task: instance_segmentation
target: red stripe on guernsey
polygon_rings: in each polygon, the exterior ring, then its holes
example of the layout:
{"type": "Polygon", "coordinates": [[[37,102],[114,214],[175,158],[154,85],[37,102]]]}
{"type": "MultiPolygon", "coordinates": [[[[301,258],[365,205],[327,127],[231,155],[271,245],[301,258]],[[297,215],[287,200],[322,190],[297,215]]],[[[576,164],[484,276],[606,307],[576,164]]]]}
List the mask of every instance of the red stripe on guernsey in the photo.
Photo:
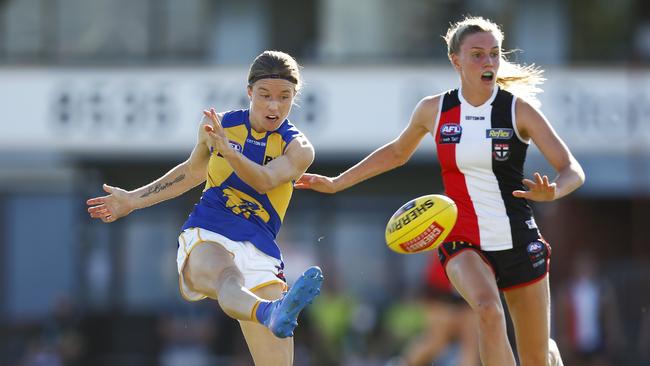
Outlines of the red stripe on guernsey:
{"type": "Polygon", "coordinates": [[[460,104],[446,111],[441,112],[441,114],[435,138],[437,149],[438,158],[441,166],[443,183],[445,188],[445,194],[454,200],[458,209],[458,217],[455,227],[444,241],[465,241],[480,246],[480,239],[478,221],[476,213],[468,191],[464,174],[459,169],[456,162],[456,151],[457,143],[440,143],[440,130],[446,123],[460,124],[460,104]]]}

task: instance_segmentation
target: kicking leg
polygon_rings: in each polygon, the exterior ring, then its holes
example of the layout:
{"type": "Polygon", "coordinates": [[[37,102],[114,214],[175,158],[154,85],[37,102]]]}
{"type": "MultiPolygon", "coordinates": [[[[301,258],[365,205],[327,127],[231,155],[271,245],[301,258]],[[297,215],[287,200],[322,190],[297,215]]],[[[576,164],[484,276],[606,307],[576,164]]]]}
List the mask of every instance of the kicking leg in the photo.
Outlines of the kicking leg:
{"type": "Polygon", "coordinates": [[[319,294],[323,278],[320,268],[312,267],[306,270],[286,294],[280,299],[273,301],[264,300],[243,287],[244,283],[243,275],[234,262],[230,252],[217,243],[205,242],[194,247],[183,270],[184,279],[193,290],[218,301],[221,307],[227,315],[239,320],[252,320],[264,324],[277,336],[281,338],[293,336],[293,329],[297,326],[297,317],[301,310],[319,294]]]}
{"type": "Polygon", "coordinates": [[[204,242],[193,248],[183,270],[183,276],[185,281],[191,289],[217,301],[224,312],[231,317],[240,320],[253,320],[252,312],[256,304],[263,300],[244,287],[244,279],[242,273],[237,267],[230,253],[218,243],[204,242]]]}
{"type": "MultiPolygon", "coordinates": [[[[293,337],[279,338],[274,335],[267,327],[257,322],[240,320],[239,322],[247,344],[256,366],[289,366],[293,364],[294,347],[293,337]]],[[[256,295],[264,299],[271,300],[276,300],[282,297],[283,286],[279,284],[273,284],[254,291],[256,295]]]]}
{"type": "Polygon", "coordinates": [[[263,316],[262,323],[249,321],[240,321],[241,327],[256,365],[281,366],[293,364],[293,331],[297,325],[297,319],[301,310],[319,294],[323,276],[318,267],[311,267],[304,272],[292,286],[287,293],[283,294],[281,285],[271,285],[258,289],[255,293],[261,297],[274,301],[261,303],[255,312],[257,320],[263,316]]]}

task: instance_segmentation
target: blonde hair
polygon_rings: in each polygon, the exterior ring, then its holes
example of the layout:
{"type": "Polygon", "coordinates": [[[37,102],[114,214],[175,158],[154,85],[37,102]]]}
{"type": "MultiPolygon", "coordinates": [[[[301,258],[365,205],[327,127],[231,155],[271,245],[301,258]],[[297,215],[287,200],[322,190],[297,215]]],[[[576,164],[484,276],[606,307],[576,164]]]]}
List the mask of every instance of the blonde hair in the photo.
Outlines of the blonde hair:
{"type": "Polygon", "coordinates": [[[303,84],[299,69],[300,67],[294,58],[288,54],[280,51],[267,50],[256,57],[250,67],[248,77],[248,83],[250,87],[258,80],[268,78],[284,79],[294,84],[297,93],[303,84]]]}
{"type": "MultiPolygon", "coordinates": [[[[502,50],[501,53],[500,66],[496,78],[496,83],[502,88],[538,107],[541,104],[535,95],[543,91],[539,86],[544,82],[543,70],[535,65],[521,65],[507,60],[505,56],[512,52],[506,52],[502,50]]],[[[500,48],[504,39],[504,34],[497,24],[489,20],[482,17],[477,17],[467,16],[462,20],[450,25],[444,38],[446,42],[448,50],[448,55],[450,59],[452,54],[458,54],[462,43],[467,36],[481,32],[489,32],[494,36],[500,48]]]]}

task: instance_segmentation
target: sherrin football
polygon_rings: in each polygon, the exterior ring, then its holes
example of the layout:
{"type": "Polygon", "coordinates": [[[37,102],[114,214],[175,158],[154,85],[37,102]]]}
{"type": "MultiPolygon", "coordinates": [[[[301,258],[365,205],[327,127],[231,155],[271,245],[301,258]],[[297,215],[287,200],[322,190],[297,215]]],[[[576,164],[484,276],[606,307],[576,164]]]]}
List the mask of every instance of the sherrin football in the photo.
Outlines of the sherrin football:
{"type": "Polygon", "coordinates": [[[443,195],[433,194],[416,198],[406,203],[395,212],[389,220],[386,227],[385,236],[388,247],[395,252],[403,254],[412,254],[435,249],[441,244],[454,227],[457,217],[457,207],[453,200],[443,195]]]}

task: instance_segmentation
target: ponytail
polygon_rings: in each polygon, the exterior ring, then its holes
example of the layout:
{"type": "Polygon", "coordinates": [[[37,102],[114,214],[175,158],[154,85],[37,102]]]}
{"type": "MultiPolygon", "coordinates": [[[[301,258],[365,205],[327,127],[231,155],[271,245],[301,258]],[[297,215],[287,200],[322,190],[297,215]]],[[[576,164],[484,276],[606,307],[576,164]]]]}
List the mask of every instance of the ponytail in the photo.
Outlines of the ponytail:
{"type": "Polygon", "coordinates": [[[546,80],[543,76],[544,71],[540,68],[534,65],[522,65],[508,61],[504,56],[501,57],[499,70],[496,76],[496,82],[499,87],[510,92],[514,95],[525,100],[535,107],[539,107],[542,103],[537,99],[537,94],[542,92],[541,84],[546,80]]]}

